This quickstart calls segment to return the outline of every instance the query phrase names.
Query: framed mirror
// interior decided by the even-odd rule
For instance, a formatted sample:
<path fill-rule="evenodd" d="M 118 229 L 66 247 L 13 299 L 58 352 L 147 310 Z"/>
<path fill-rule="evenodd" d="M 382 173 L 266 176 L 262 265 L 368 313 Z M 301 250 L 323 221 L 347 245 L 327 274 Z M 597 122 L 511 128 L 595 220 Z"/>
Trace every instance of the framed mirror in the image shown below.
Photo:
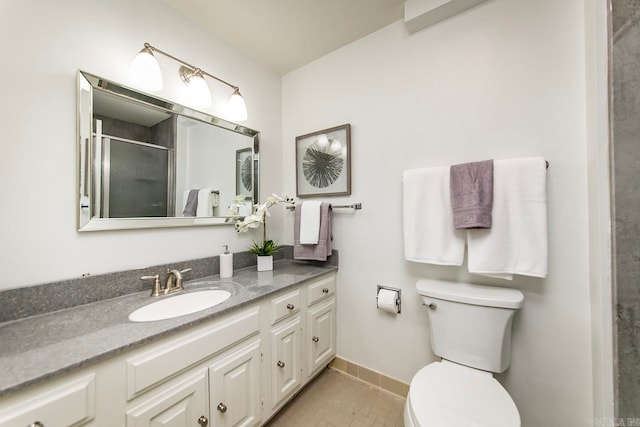
<path fill-rule="evenodd" d="M 259 178 L 259 132 L 237 124 L 135 90 L 115 82 L 78 70 L 77 153 L 77 218 L 79 231 L 149 228 L 232 224 L 239 218 L 250 213 L 252 205 L 258 202 Z M 238 194 L 245 200 L 245 205 L 234 212 L 229 208 Z"/>

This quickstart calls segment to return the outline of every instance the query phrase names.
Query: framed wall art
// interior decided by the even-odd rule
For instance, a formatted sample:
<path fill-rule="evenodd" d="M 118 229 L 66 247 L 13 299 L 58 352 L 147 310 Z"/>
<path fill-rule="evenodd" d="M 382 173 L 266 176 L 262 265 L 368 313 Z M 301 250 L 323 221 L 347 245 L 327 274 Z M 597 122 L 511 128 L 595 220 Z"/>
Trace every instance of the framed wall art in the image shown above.
<path fill-rule="evenodd" d="M 253 155 L 251 147 L 239 150 L 236 150 L 236 195 L 241 195 L 249 199 L 252 197 L 252 186 L 253 180 L 252 165 Z"/>
<path fill-rule="evenodd" d="M 346 124 L 296 137 L 296 188 L 298 197 L 327 196 L 350 195 L 351 191 L 350 150 L 350 124 Z"/>

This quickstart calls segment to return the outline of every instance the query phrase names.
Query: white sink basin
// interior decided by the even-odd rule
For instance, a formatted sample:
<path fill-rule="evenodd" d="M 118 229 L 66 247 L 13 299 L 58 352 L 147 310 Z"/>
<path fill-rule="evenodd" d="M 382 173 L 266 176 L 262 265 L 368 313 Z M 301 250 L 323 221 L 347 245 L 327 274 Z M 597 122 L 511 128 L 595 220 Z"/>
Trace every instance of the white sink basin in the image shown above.
<path fill-rule="evenodd" d="M 144 322 L 162 320 L 193 313 L 212 307 L 225 301 L 231 296 L 230 292 L 224 290 L 214 289 L 210 289 L 173 296 L 151 303 L 136 310 L 129 315 L 129 320 L 136 322 Z"/>

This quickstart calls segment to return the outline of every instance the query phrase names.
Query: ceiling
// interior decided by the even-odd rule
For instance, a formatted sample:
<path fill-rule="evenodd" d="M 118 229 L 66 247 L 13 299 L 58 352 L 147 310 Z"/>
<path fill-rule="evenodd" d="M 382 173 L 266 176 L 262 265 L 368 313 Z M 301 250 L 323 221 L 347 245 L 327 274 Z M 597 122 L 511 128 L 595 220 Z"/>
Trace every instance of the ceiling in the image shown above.
<path fill-rule="evenodd" d="M 251 58 L 281 75 L 296 69 L 356 40 L 403 18 L 403 0 L 165 0 L 168 4 Z"/>

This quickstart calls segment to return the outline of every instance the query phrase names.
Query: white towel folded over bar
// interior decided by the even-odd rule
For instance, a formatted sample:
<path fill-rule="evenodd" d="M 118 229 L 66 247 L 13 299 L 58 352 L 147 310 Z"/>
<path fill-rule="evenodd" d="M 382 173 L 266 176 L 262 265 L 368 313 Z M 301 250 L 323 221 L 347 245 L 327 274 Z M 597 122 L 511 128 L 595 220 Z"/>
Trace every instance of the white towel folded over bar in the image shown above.
<path fill-rule="evenodd" d="M 322 202 L 320 201 L 306 201 L 302 203 L 300 221 L 300 244 L 318 244 L 320 228 L 320 209 Z"/>
<path fill-rule="evenodd" d="M 502 160 L 494 161 L 493 223 L 491 229 L 478 229 L 468 230 L 468 272 L 507 279 L 511 279 L 511 275 L 515 274 L 546 278 L 548 265 L 547 208 L 546 195 L 546 171 L 544 157 Z"/>

